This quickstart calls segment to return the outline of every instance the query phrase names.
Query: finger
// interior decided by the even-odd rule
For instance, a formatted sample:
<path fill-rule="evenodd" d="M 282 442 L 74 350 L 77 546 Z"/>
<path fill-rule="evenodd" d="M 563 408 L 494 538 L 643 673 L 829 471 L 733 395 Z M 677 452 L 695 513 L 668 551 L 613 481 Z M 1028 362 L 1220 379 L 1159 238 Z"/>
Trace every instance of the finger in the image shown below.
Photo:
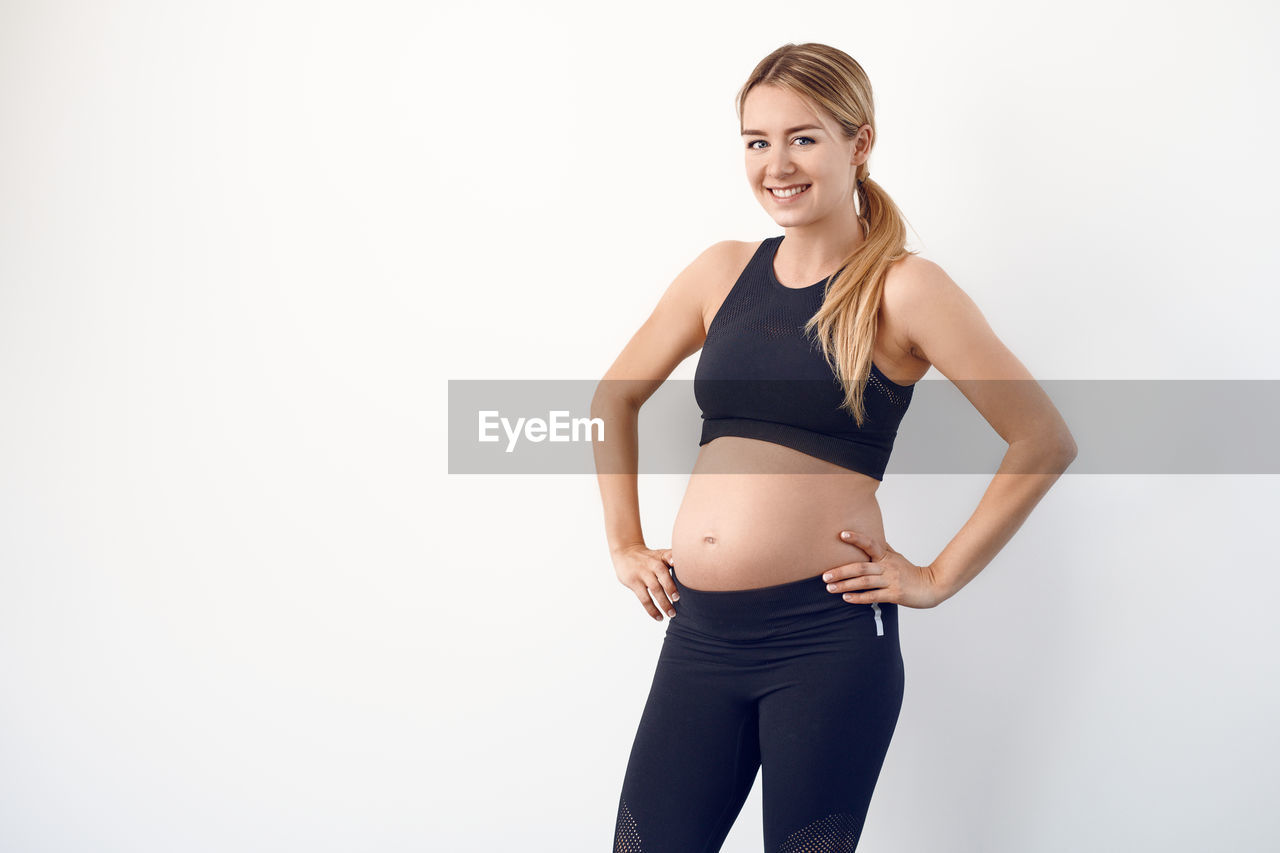
<path fill-rule="evenodd" d="M 845 530 L 841 532 L 841 536 L 846 541 L 856 545 L 867 553 L 874 562 L 884 558 L 887 552 L 887 542 L 883 545 L 877 540 L 859 533 Z"/>
<path fill-rule="evenodd" d="M 649 582 L 647 589 L 658 609 L 671 617 L 675 617 L 675 610 L 669 599 L 657 573 L 653 577 Z"/>
<path fill-rule="evenodd" d="M 828 583 L 827 590 L 832 593 L 841 593 L 863 589 L 875 581 L 867 576 L 873 573 L 870 568 L 870 564 L 850 564 L 856 570 L 851 572 L 843 579 Z"/>
<path fill-rule="evenodd" d="M 673 553 L 673 549 L 667 549 L 663 554 L 663 558 L 666 563 L 670 566 L 674 566 Z"/>
<path fill-rule="evenodd" d="M 856 593 L 868 588 L 872 581 L 868 577 L 859 576 L 842 581 L 834 585 L 836 593 Z"/>
<path fill-rule="evenodd" d="M 634 594 L 651 617 L 660 622 L 662 618 L 661 614 L 653 602 L 647 588 L 643 584 L 636 587 L 631 587 Z"/>
<path fill-rule="evenodd" d="M 671 603 L 679 599 L 678 591 L 669 572 L 665 571 L 658 571 L 655 578 L 660 586 L 662 598 L 655 595 L 659 607 L 667 612 L 668 616 L 674 617 L 676 613 Z"/>
<path fill-rule="evenodd" d="M 854 563 L 837 566 L 824 573 L 822 578 L 828 585 L 828 591 L 835 591 L 834 587 L 848 578 L 857 575 L 857 568 L 859 564 Z"/>
<path fill-rule="evenodd" d="M 851 531 L 846 530 L 840 532 L 840 537 L 843 542 L 859 550 L 863 555 L 863 559 L 872 560 L 875 558 L 869 539 L 862 534 L 855 531 Z"/>
<path fill-rule="evenodd" d="M 866 577 L 852 580 L 856 585 L 847 591 L 840 593 L 844 601 L 856 604 L 860 603 L 864 604 L 881 601 L 885 587 L 880 585 L 876 578 Z"/>
<path fill-rule="evenodd" d="M 824 581 L 830 582 L 842 580 L 850 577 L 857 576 L 860 572 L 861 568 L 869 564 L 861 562 L 852 562 L 833 567 L 825 572 L 822 577 Z"/>

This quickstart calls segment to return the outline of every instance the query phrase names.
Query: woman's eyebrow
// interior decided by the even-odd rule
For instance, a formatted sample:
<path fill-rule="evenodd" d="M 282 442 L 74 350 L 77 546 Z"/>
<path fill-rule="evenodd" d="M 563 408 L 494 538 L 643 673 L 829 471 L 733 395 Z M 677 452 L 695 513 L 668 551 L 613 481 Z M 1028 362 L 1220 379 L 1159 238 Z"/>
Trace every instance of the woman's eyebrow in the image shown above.
<path fill-rule="evenodd" d="M 785 131 L 783 135 L 788 135 L 803 130 L 823 130 L 822 127 L 810 124 L 791 128 Z M 741 132 L 743 136 L 749 135 L 768 136 L 764 131 L 748 129 Z"/>

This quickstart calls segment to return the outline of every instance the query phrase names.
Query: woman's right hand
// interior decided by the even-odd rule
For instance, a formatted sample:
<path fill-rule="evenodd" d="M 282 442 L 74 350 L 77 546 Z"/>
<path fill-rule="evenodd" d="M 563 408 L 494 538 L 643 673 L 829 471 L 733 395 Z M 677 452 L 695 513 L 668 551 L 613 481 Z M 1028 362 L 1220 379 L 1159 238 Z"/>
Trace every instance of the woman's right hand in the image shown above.
<path fill-rule="evenodd" d="M 673 618 L 676 614 L 672 604 L 679 597 L 668 567 L 673 566 L 671 549 L 651 550 L 642 545 L 625 546 L 611 553 L 616 575 L 622 584 L 632 590 L 648 613 L 657 621 L 662 621 L 662 611 Z"/>

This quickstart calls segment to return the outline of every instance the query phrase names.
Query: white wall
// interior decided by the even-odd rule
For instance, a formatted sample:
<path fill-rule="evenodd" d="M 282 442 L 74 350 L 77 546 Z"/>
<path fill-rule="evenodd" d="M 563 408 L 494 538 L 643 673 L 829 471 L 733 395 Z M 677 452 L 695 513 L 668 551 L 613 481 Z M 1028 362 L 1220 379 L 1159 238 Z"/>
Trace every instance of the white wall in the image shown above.
<path fill-rule="evenodd" d="M 0 12 L 0 848 L 17 851 L 607 850 L 626 759 L 664 630 L 612 576 L 594 477 L 449 477 L 446 465 L 446 379 L 598 378 L 674 276 L 708 243 L 779 234 L 746 188 L 731 99 L 757 60 L 784 42 L 828 41 L 857 57 L 877 87 L 879 138 L 870 169 L 905 211 L 922 254 L 940 263 L 976 300 L 1002 338 L 1039 379 L 1277 379 L 1276 345 L 1277 7 L 1262 2 L 842 3 L 475 4 L 223 2 L 7 2 Z M 1272 805 L 1277 789 L 1276 476 L 1064 476 L 1001 555 L 957 596 L 933 611 L 901 611 L 907 698 L 860 846 L 889 853 L 1266 850 L 1280 831 Z M 918 563 L 930 561 L 975 508 L 985 477 L 898 476 L 880 489 L 890 543 Z M 685 478 L 645 476 L 640 489 L 649 545 L 666 546 Z M 759 850 L 758 786 L 723 849 Z"/>

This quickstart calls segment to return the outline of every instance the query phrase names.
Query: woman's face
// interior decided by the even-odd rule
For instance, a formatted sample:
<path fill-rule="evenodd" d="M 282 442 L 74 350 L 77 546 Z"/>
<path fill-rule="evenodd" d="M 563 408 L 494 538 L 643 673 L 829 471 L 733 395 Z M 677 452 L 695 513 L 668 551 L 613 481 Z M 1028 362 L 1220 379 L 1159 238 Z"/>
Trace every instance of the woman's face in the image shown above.
<path fill-rule="evenodd" d="M 771 85 L 758 85 L 748 93 L 743 106 L 743 138 L 747 178 L 760 203 L 778 225 L 785 227 L 811 224 L 838 210 L 841 217 L 853 217 L 853 196 L 856 186 L 855 168 L 866 159 L 871 130 L 866 125 L 854 140 L 847 139 L 833 120 L 810 102 L 787 90 Z"/>

